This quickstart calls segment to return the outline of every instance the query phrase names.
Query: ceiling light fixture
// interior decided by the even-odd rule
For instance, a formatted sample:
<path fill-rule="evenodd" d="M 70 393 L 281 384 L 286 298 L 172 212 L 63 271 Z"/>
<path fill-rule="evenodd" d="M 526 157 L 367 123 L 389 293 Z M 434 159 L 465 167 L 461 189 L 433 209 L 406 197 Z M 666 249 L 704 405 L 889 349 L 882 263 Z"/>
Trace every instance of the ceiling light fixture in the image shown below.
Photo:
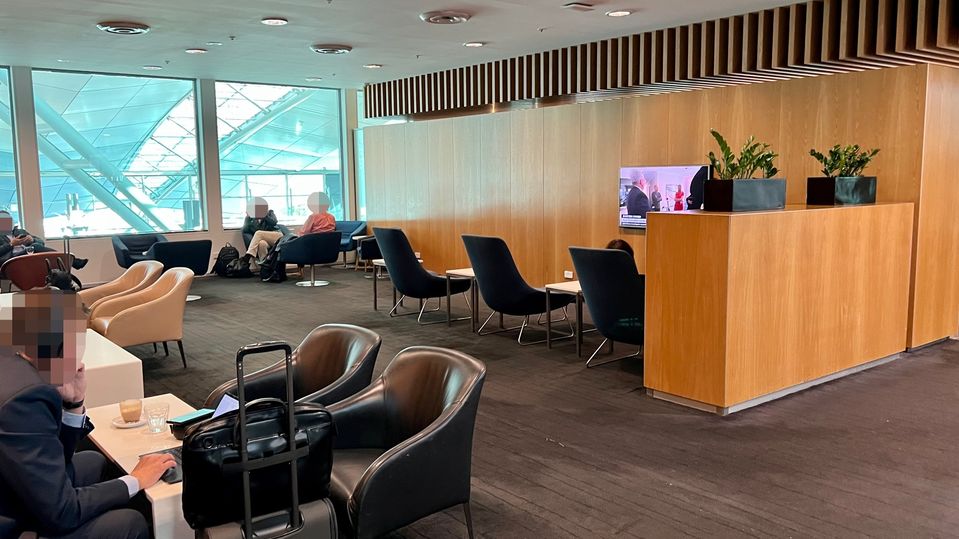
<path fill-rule="evenodd" d="M 476 41 L 472 42 L 467 42 L 463 43 L 463 46 L 469 48 L 477 48 L 482 47 L 486 45 L 486 42 L 483 42 Z"/>
<path fill-rule="evenodd" d="M 444 10 L 421 13 L 420 17 L 422 21 L 432 24 L 442 24 L 446 25 L 463 23 L 470 20 L 471 16 L 469 13 L 460 11 Z"/>
<path fill-rule="evenodd" d="M 352 47 L 348 45 L 334 44 L 313 44 L 310 49 L 319 54 L 336 55 L 349 53 L 352 49 Z"/>
<path fill-rule="evenodd" d="M 571 2 L 561 6 L 565 9 L 570 9 L 575 11 L 586 12 L 594 10 L 594 6 L 591 4 L 583 2 Z"/>
<path fill-rule="evenodd" d="M 221 42 L 213 41 L 209 41 L 205 43 L 208 46 L 221 46 L 224 44 Z"/>
<path fill-rule="evenodd" d="M 381 64 L 367 64 L 362 67 L 364 67 L 368 69 L 379 69 L 383 67 L 383 65 Z"/>
<path fill-rule="evenodd" d="M 141 23 L 121 21 L 105 21 L 97 23 L 96 27 L 100 30 L 108 33 L 120 35 L 141 35 L 150 31 L 150 26 Z"/>
<path fill-rule="evenodd" d="M 143 70 L 154 71 L 162 70 L 163 68 L 162 66 L 156 65 L 145 65 L 141 67 Z"/>
<path fill-rule="evenodd" d="M 323 80 L 322 77 L 306 77 L 305 80 L 309 82 L 319 82 Z"/>
<path fill-rule="evenodd" d="M 632 10 L 612 10 L 606 12 L 606 16 L 616 18 L 630 16 L 633 12 Z"/>
<path fill-rule="evenodd" d="M 199 48 L 189 48 L 184 50 L 184 52 L 188 54 L 204 54 L 208 52 L 207 49 Z"/>
<path fill-rule="evenodd" d="M 272 26 L 284 26 L 288 24 L 288 20 L 284 18 L 280 17 L 264 17 L 260 22 L 265 25 Z"/>

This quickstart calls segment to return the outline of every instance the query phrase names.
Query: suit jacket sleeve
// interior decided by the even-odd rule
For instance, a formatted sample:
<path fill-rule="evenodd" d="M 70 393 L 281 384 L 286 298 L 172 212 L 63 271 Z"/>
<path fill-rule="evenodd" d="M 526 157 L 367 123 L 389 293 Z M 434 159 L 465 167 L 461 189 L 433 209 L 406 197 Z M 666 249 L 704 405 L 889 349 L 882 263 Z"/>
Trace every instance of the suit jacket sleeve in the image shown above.
<path fill-rule="evenodd" d="M 13 248 L 12 244 L 9 241 L 4 235 L 0 240 L 0 259 L 8 256 L 12 252 Z"/>
<path fill-rule="evenodd" d="M 67 471 L 68 462 L 73 453 L 67 455 L 61 439 L 72 447 L 85 432 L 79 428 L 61 434 L 60 415 L 60 400 L 52 385 L 35 385 L 26 388 L 3 404 L 0 420 L 0 475 L 3 479 L 3 484 L 18 494 L 29 514 L 22 516 L 30 525 L 36 527 L 41 534 L 60 535 L 73 530 L 91 519 L 128 502 L 129 494 L 125 483 L 120 480 L 112 480 L 81 488 L 75 488 Z"/>

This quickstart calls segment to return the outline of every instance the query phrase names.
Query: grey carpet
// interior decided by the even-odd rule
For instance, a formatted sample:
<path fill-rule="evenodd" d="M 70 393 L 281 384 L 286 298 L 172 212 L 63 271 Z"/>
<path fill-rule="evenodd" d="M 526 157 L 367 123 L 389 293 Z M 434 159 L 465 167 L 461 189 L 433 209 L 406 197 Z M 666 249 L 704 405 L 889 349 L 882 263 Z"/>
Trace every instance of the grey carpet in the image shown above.
<path fill-rule="evenodd" d="M 544 346 L 517 347 L 514 334 L 479 337 L 470 333 L 468 323 L 420 327 L 412 317 L 388 319 L 389 287 L 382 284 L 380 312 L 372 312 L 371 281 L 350 270 L 318 269 L 318 277 L 332 281 L 332 286 L 308 290 L 292 285 L 213 279 L 197 280 L 193 290 L 204 298 L 187 306 L 184 341 L 190 368 L 183 370 L 173 346 L 169 359 L 146 346 L 130 349 L 143 359 L 147 395 L 171 392 L 198 406 L 213 387 L 234 375 L 234 354 L 239 345 L 276 338 L 296 344 L 310 329 L 325 322 L 345 322 L 369 327 L 384 337 L 377 373 L 405 346 L 424 344 L 451 347 L 474 355 L 487 363 L 488 376 L 477 420 L 473 460 L 473 519 L 479 537 L 766 537 L 863 536 L 892 537 L 949 536 L 959 534 L 959 470 L 956 448 L 959 437 L 959 343 L 949 342 L 906 355 L 899 361 L 722 419 L 651 399 L 643 393 L 641 367 L 636 363 L 617 363 L 586 370 L 568 341 L 547 352 Z M 424 519 L 394 534 L 398 537 L 466 537 L 461 511 L 453 509 Z M 260 358 L 251 366 L 264 366 L 277 358 Z M 586 350 L 597 344 L 596 334 L 587 338 Z"/>

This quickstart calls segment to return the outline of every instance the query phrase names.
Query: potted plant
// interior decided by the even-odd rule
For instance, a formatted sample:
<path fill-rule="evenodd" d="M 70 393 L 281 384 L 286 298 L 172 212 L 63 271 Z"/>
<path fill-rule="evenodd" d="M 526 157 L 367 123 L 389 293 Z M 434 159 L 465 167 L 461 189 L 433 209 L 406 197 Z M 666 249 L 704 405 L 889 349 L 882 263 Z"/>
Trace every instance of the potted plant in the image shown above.
<path fill-rule="evenodd" d="M 824 177 L 811 177 L 807 179 L 807 205 L 851 205 L 875 203 L 876 195 L 877 178 L 862 176 L 862 172 L 875 156 L 879 153 L 878 149 L 867 150 L 861 149 L 859 145 L 842 146 L 837 145 L 829 149 L 826 155 L 811 148 L 810 155 L 822 164 Z"/>
<path fill-rule="evenodd" d="M 715 177 L 704 183 L 704 210 L 729 212 L 780 209 L 785 208 L 785 181 L 771 178 L 779 171 L 774 165 L 774 159 L 779 156 L 771 150 L 768 144 L 756 142 L 754 137 L 749 137 L 737 157 L 722 135 L 713 129 L 709 131 L 716 140 L 721 151 L 721 159 L 710 151 L 708 157 Z M 763 179 L 753 179 L 757 172 L 762 172 Z"/>

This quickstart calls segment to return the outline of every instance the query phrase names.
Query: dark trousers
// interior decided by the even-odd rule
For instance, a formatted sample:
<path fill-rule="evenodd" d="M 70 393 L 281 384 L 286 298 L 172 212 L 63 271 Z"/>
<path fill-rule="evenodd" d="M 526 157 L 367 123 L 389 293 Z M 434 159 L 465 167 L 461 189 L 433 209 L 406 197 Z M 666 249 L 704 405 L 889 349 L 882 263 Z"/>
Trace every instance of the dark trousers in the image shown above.
<path fill-rule="evenodd" d="M 48 538 L 55 539 L 149 539 L 150 533 L 145 519 L 142 514 L 132 509 L 115 509 L 90 520 L 72 532 L 64 535 Z M 74 486 L 79 487 L 88 486 L 101 481 L 106 461 L 105 457 L 101 454 L 93 451 L 82 451 L 75 454 L 72 460 L 75 470 Z"/>

